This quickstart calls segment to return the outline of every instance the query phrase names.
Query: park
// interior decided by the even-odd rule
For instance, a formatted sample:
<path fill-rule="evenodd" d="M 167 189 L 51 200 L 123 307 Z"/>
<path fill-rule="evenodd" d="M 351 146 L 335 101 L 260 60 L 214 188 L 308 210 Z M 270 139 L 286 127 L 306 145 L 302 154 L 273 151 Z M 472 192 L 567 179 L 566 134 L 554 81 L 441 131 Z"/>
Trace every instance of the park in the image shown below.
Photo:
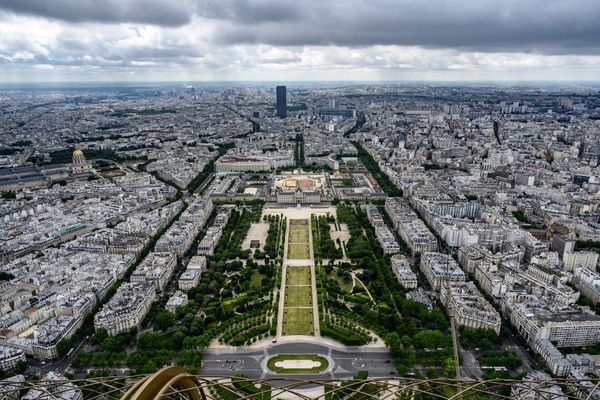
<path fill-rule="evenodd" d="M 283 335 L 314 335 L 314 323 L 312 298 L 311 275 L 309 266 L 287 266 L 284 306 L 283 329 Z"/>

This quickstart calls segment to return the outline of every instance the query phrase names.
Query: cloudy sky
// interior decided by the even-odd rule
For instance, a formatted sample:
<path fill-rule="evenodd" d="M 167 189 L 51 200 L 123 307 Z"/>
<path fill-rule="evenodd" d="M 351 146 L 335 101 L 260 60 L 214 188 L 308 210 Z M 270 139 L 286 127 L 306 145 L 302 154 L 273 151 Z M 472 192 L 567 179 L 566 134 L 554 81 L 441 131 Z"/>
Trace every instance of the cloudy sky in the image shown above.
<path fill-rule="evenodd" d="M 600 0 L 0 0 L 0 82 L 38 81 L 249 80 L 586 80 L 600 81 Z"/>

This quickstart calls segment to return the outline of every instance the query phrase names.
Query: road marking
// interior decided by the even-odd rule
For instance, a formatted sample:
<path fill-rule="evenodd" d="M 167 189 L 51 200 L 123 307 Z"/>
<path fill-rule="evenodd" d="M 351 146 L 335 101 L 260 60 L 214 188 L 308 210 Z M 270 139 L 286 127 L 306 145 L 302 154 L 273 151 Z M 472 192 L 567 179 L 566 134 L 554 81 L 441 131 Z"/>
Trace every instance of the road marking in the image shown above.
<path fill-rule="evenodd" d="M 337 363 L 336 366 L 333 370 L 333 372 L 338 373 L 346 373 L 350 371 L 346 370 L 339 365 Z"/>

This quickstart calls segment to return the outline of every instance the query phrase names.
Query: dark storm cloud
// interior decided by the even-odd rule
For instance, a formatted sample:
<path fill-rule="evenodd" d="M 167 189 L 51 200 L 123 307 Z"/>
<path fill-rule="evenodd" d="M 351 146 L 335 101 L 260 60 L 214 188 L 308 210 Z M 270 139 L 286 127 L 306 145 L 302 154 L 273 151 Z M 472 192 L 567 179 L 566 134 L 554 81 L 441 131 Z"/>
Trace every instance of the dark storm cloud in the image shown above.
<path fill-rule="evenodd" d="M 553 54 L 574 54 L 597 53 L 600 48 L 600 1 L 596 0 L 419 0 L 374 0 L 314 1 L 290 2 L 279 0 L 222 0 L 214 1 L 206 0 L 200 2 L 197 11 L 199 15 L 220 20 L 222 25 L 214 31 L 214 40 L 224 44 L 245 43 L 260 43 L 283 46 L 321 45 L 358 46 L 385 45 L 414 45 L 435 48 L 453 48 L 482 51 L 536 51 Z"/>
<path fill-rule="evenodd" d="M 128 22 L 152 24 L 166 26 L 180 26 L 189 22 L 192 14 L 192 7 L 187 1 L 151 0 L 0 0 L 0 9 L 16 13 L 43 17 L 71 22 L 91 22 L 114 23 Z"/>
<path fill-rule="evenodd" d="M 404 45 L 488 52 L 537 52 L 545 54 L 600 54 L 600 0 L 23 0 L 0 0 L 0 9 L 22 15 L 31 15 L 70 22 L 131 23 L 151 24 L 168 27 L 176 26 L 191 27 L 198 23 L 210 33 L 209 42 L 203 41 L 202 46 L 211 47 L 233 44 L 266 44 L 276 46 L 329 46 L 367 47 L 375 45 Z"/>
<path fill-rule="evenodd" d="M 285 22 L 302 19 L 302 13 L 301 9 L 305 3 L 298 1 L 283 1 L 261 0 L 199 0 L 198 3 L 198 14 L 204 17 L 216 19 L 229 20 L 245 23 Z"/>

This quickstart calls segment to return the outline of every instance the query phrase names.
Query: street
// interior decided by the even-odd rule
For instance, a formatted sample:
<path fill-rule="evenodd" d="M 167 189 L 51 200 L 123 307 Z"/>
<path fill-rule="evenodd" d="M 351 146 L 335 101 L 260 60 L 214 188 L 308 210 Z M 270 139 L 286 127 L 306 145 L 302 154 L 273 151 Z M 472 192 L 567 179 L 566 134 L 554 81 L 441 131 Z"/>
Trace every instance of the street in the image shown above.
<path fill-rule="evenodd" d="M 293 342 L 289 343 L 272 344 L 256 349 L 208 349 L 204 351 L 203 367 L 198 374 L 208 377 L 216 377 L 238 375 L 243 375 L 254 378 L 277 378 L 288 377 L 296 379 L 345 379 L 353 377 L 359 371 L 367 370 L 370 377 L 384 377 L 396 375 L 396 371 L 392 360 L 387 349 L 383 348 L 360 348 L 352 347 L 344 348 L 309 342 Z M 292 374 L 288 375 L 271 373 L 263 366 L 269 357 L 281 354 L 317 354 L 329 357 L 333 362 L 327 372 L 319 374 Z M 276 385 L 283 385 L 285 381 L 277 381 Z"/>

